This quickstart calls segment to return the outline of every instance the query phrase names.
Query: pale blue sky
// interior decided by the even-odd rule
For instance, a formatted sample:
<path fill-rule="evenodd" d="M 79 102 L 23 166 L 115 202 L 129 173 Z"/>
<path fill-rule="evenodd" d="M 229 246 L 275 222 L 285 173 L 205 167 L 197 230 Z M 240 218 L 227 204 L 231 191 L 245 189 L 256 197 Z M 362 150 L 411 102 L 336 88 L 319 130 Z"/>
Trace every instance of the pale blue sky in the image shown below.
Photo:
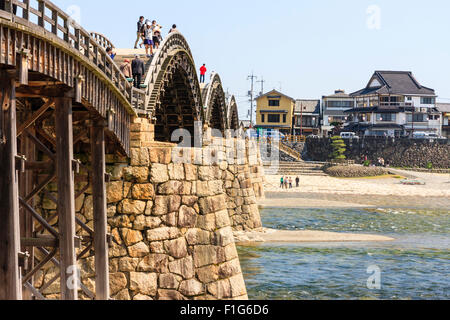
<path fill-rule="evenodd" d="M 237 96 L 242 116 L 246 116 L 249 105 L 246 96 L 250 83 L 246 77 L 253 71 L 259 78 L 263 76 L 266 81 L 265 90 L 282 87 L 284 93 L 294 98 L 319 98 L 341 88 L 351 93 L 364 87 L 375 70 L 411 70 L 422 84 L 435 89 L 442 102 L 450 102 L 450 42 L 448 36 L 450 29 L 450 1 L 446 0 L 341 0 L 280 0 L 276 1 L 260 0 L 234 0 L 222 1 L 206 0 L 137 1 L 54 0 L 55 4 L 65 9 L 74 4 L 81 8 L 81 23 L 85 29 L 97 31 L 109 37 L 117 47 L 130 47 L 134 45 L 136 22 L 139 15 L 156 20 L 165 27 L 164 35 L 173 23 L 177 24 L 180 30 L 187 38 L 193 52 L 197 67 L 206 62 L 209 71 L 216 71 L 220 74 L 225 88 Z M 380 7 L 381 23 L 379 30 L 369 28 L 367 10 L 372 4 Z M 260 92 L 259 83 L 255 91 Z"/>

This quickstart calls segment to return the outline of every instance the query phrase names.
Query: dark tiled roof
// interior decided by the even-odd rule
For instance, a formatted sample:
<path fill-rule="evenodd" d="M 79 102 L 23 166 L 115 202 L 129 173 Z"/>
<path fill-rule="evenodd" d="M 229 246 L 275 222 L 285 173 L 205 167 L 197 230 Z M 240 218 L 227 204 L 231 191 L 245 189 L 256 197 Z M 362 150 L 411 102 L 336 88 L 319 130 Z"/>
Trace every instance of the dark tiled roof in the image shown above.
<path fill-rule="evenodd" d="M 436 105 L 438 110 L 443 113 L 450 113 L 450 103 L 437 103 Z"/>
<path fill-rule="evenodd" d="M 411 108 L 403 107 L 399 107 L 393 106 L 391 107 L 385 106 L 381 107 L 376 107 L 358 108 L 350 109 L 345 111 L 345 113 L 373 113 L 371 112 L 378 113 L 399 113 L 403 112 L 412 111 L 412 110 Z M 407 110 L 410 109 L 411 109 L 411 110 Z"/>
<path fill-rule="evenodd" d="M 296 100 L 295 108 L 294 113 L 298 114 L 302 113 L 302 106 L 303 108 L 303 113 L 321 114 L 320 113 L 320 100 L 308 100 L 305 99 L 301 100 Z"/>
<path fill-rule="evenodd" d="M 382 123 L 378 124 L 373 124 L 357 123 L 353 123 L 344 128 L 344 130 L 352 132 L 365 131 L 369 129 L 394 129 L 403 130 L 404 126 L 396 124 L 389 123 L 383 124 Z"/>
<path fill-rule="evenodd" d="M 435 90 L 422 86 L 413 76 L 412 72 L 400 71 L 376 71 L 369 82 L 369 84 L 363 89 L 351 94 L 353 96 L 375 94 L 389 94 L 412 95 L 435 95 Z M 380 83 L 380 87 L 369 87 L 370 83 L 375 79 Z"/>

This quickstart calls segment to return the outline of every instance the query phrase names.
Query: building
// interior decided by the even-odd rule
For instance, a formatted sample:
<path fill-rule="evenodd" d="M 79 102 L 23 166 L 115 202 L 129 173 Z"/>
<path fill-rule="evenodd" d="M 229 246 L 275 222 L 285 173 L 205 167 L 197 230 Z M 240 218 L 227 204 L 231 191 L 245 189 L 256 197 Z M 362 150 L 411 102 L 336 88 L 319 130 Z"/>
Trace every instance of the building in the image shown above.
<path fill-rule="evenodd" d="M 275 90 L 269 92 L 260 96 L 256 99 L 257 103 L 256 128 L 260 133 L 268 131 L 278 131 L 288 135 L 292 134 L 292 125 L 295 100 L 292 98 Z"/>
<path fill-rule="evenodd" d="M 334 124 L 339 124 L 342 126 L 346 123 L 348 115 L 345 112 L 346 110 L 353 109 L 355 105 L 355 99 L 348 94 L 346 94 L 344 90 L 336 90 L 335 94 L 327 96 L 322 96 L 322 134 L 325 136 L 329 136 L 334 128 Z"/>
<path fill-rule="evenodd" d="M 241 120 L 239 125 L 240 129 L 247 130 L 251 128 L 251 121 L 249 120 Z"/>
<path fill-rule="evenodd" d="M 300 136 L 319 135 L 320 131 L 320 115 L 321 105 L 320 100 L 296 100 L 295 104 L 293 129 L 294 135 Z"/>
<path fill-rule="evenodd" d="M 345 131 L 356 132 L 361 135 L 372 136 L 411 136 L 415 132 L 423 132 L 441 134 L 441 115 L 436 107 L 436 95 L 434 90 L 423 86 L 416 80 L 411 72 L 399 71 L 376 71 L 373 75 L 365 88 L 350 95 L 355 99 L 355 104 L 354 108 L 346 111 L 349 116 L 347 125 Z"/>
<path fill-rule="evenodd" d="M 441 114 L 442 120 L 442 136 L 449 138 L 450 138 L 450 103 L 437 103 L 437 108 Z"/>

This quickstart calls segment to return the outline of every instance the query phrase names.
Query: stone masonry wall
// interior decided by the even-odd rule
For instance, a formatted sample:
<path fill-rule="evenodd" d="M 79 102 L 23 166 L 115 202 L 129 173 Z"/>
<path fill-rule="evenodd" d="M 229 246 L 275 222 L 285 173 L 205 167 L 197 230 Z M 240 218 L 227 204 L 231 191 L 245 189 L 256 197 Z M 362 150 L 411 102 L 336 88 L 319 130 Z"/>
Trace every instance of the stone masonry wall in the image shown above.
<path fill-rule="evenodd" d="M 450 168 L 450 143 L 446 141 L 440 142 L 433 142 L 421 140 L 382 138 L 366 138 L 359 141 L 346 141 L 347 149 L 346 155 L 349 160 L 354 160 L 359 164 L 366 154 L 370 160 L 376 163 L 377 159 L 381 157 L 391 166 L 395 167 L 426 168 L 430 161 L 435 169 L 446 169 Z M 331 139 L 307 139 L 307 159 L 314 161 L 327 161 L 331 152 Z"/>
<path fill-rule="evenodd" d="M 262 163 L 249 144 L 234 140 L 232 144 L 222 142 L 223 146 L 212 146 L 201 149 L 178 150 L 174 144 L 153 143 L 154 128 L 145 118 L 136 118 L 132 126 L 132 146 L 130 159 L 116 155 L 107 155 L 107 170 L 112 176 L 107 188 L 109 232 L 113 239 L 110 249 L 110 280 L 111 298 L 118 300 L 237 299 L 248 299 L 246 289 L 234 240 L 233 230 L 250 230 L 260 228 L 261 222 L 256 200 L 264 196 Z M 88 189 L 76 200 L 76 213 L 78 218 L 89 227 L 93 228 L 92 190 Z M 89 250 L 79 262 L 83 285 L 93 291 L 95 286 L 94 257 Z M 59 269 L 48 263 L 34 280 L 37 288 L 41 287 L 44 279 L 48 281 L 58 274 Z M 234 161 L 215 160 L 211 163 L 207 161 L 208 155 L 233 154 L 234 150 L 228 144 L 246 152 L 243 160 L 236 157 Z M 40 211 L 45 216 L 55 215 L 56 205 L 48 200 L 42 200 Z M 43 291 L 48 299 L 59 299 L 59 281 L 55 282 Z M 187 156 L 192 161 L 176 161 L 179 155 Z M 86 232 L 77 226 L 77 235 L 88 236 Z M 84 183 L 76 184 L 76 190 L 82 190 Z M 80 291 L 80 299 L 89 298 Z M 90 168 L 84 168 L 81 173 L 86 173 Z M 56 187 L 51 187 L 52 191 L 56 192 Z M 57 218 L 53 224 L 57 227 Z"/>

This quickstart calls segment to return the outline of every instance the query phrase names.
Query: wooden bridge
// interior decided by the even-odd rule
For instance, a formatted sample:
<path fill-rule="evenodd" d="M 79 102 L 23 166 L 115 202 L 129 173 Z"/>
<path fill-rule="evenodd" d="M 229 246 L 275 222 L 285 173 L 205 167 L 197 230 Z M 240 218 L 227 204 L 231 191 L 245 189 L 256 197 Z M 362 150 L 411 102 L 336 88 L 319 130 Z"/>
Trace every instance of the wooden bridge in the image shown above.
<path fill-rule="evenodd" d="M 238 129 L 239 120 L 236 102 L 233 96 L 227 103 L 219 75 L 214 74 L 210 84 L 202 88 L 199 83 L 193 58 L 186 39 L 179 33 L 170 33 L 152 59 L 147 61 L 148 67 L 141 89 L 134 88 L 106 52 L 105 48 L 115 46 L 103 35 L 86 31 L 61 10 L 49 1 L 10 0 L 0 2 L 0 282 L 0 300 L 45 299 L 41 292 L 60 279 L 61 299 L 74 300 L 78 298 L 78 286 L 72 285 L 78 277 L 76 269 L 77 261 L 88 253 L 95 252 L 96 285 L 94 293 L 81 284 L 84 294 L 93 299 L 109 299 L 108 260 L 108 244 L 111 237 L 107 234 L 106 185 L 108 178 L 105 167 L 105 154 L 129 155 L 130 149 L 130 123 L 134 117 L 147 117 L 154 120 L 156 141 L 169 142 L 174 130 L 184 128 L 194 133 L 195 122 L 200 121 L 206 126 L 223 132 L 227 129 Z M 75 201 L 89 189 L 93 196 L 94 227 L 85 224 L 75 216 Z M 48 280 L 38 289 L 33 284 L 34 276 L 49 262 L 60 269 L 59 275 Z M 57 213 L 53 216 L 42 215 L 37 197 L 43 197 L 55 206 Z M 76 158 L 80 154 L 88 154 L 88 157 Z M 89 236 L 81 236 L 79 229 Z M 52 184 L 57 185 L 57 192 L 52 188 Z"/>

